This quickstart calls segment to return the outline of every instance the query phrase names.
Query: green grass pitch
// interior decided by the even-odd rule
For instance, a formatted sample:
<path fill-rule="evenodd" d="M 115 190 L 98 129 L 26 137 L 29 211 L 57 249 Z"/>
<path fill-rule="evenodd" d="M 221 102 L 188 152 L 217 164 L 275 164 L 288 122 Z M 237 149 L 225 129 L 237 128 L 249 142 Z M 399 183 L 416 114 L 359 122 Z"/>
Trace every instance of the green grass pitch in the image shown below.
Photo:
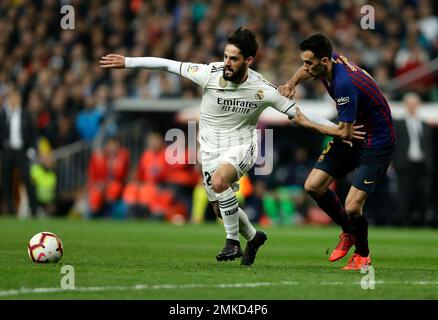
<path fill-rule="evenodd" d="M 269 239 L 259 251 L 255 264 L 249 267 L 240 266 L 240 261 L 226 262 L 216 262 L 215 255 L 223 247 L 225 236 L 223 226 L 218 223 L 179 226 L 149 221 L 79 221 L 63 219 L 25 220 L 2 218 L 0 222 L 0 299 L 144 299 L 175 300 L 277 299 L 281 300 L 308 299 L 438 299 L 438 231 L 429 229 L 408 229 L 370 228 L 369 232 L 375 280 L 374 289 L 370 286 L 371 272 L 362 274 L 358 271 L 344 271 L 339 269 L 346 264 L 347 258 L 334 263 L 328 262 L 328 253 L 337 243 L 339 231 L 336 227 L 297 226 L 284 228 L 273 227 L 266 229 Z M 34 234 L 41 231 L 52 231 L 62 239 L 65 251 L 64 257 L 58 264 L 36 264 L 31 262 L 27 254 L 27 243 Z M 75 274 L 75 290 L 66 291 L 61 289 L 61 268 L 65 265 L 73 266 Z M 369 285 L 369 289 L 363 289 L 360 283 Z"/>

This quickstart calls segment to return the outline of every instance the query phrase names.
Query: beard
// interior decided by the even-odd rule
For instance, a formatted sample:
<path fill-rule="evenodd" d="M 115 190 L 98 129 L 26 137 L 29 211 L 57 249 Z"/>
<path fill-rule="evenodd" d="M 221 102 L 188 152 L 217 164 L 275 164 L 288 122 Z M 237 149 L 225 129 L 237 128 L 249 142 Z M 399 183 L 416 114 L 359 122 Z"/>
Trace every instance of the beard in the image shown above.
<path fill-rule="evenodd" d="M 242 65 L 240 68 L 235 71 L 234 71 L 230 68 L 228 68 L 224 67 L 223 74 L 223 78 L 228 81 L 237 83 L 241 82 L 241 81 L 245 74 L 246 68 L 246 64 L 242 64 Z M 232 75 L 231 76 L 227 76 L 225 72 L 226 71 L 231 71 L 232 73 Z"/>
<path fill-rule="evenodd" d="M 327 74 L 328 69 L 327 66 L 323 65 L 319 65 L 318 68 L 314 68 L 316 69 L 315 72 L 311 73 L 309 71 L 309 73 L 313 80 L 319 79 L 323 77 Z"/>

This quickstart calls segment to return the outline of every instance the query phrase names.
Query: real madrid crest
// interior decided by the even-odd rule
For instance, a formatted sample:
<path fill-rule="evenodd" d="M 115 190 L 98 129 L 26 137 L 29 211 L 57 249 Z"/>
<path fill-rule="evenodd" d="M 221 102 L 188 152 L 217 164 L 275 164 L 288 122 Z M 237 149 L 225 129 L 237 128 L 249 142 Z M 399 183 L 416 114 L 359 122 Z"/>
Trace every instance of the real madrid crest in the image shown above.
<path fill-rule="evenodd" d="M 228 81 L 223 78 L 223 76 L 221 76 L 219 80 L 219 85 L 221 88 L 225 88 L 227 85 Z"/>
<path fill-rule="evenodd" d="M 255 95 L 255 99 L 258 100 L 263 100 L 264 96 L 264 94 L 263 90 L 258 90 L 256 94 Z"/>

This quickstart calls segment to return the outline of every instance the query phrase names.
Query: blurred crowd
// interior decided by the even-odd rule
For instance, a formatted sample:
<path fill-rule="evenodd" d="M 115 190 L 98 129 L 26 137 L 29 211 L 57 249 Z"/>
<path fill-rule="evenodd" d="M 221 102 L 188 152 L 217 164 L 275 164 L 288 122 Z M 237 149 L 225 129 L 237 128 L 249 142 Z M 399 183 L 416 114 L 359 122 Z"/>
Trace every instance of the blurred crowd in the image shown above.
<path fill-rule="evenodd" d="M 130 56 L 154 56 L 199 63 L 220 62 L 226 37 L 239 26 L 246 26 L 256 33 L 260 48 L 254 68 L 276 85 L 284 84 L 301 64 L 297 45 L 301 39 L 315 32 L 324 32 L 333 42 L 336 50 L 367 70 L 384 89 L 393 79 L 427 63 L 438 57 L 438 2 L 431 0 L 344 1 L 318 0 L 313 1 L 259 0 L 149 0 L 94 0 L 6 0 L 0 2 L 0 105 L 7 115 L 7 93 L 18 91 L 23 109 L 35 125 L 35 141 L 24 150 L 25 157 L 15 163 L 26 168 L 33 163 L 40 166 L 31 170 L 32 179 L 40 189 L 30 193 L 29 199 L 32 212 L 42 207 L 48 212 L 56 211 L 50 204 L 55 197 L 54 161 L 50 151 L 79 140 L 94 140 L 103 122 L 111 112 L 113 101 L 120 98 L 200 97 L 199 88 L 189 81 L 170 74 L 140 70 L 102 70 L 98 64 L 99 57 L 112 52 Z M 120 142 L 109 139 L 109 144 L 93 153 L 90 160 L 88 189 L 91 196 L 88 205 L 90 212 L 103 212 L 118 199 L 123 199 L 123 212 L 134 216 L 154 214 L 159 209 L 147 207 L 148 199 L 138 199 L 139 189 L 146 188 L 160 199 L 186 218 L 191 216 L 199 222 L 208 214 L 199 181 L 188 174 L 182 187 L 166 175 L 151 179 L 158 188 L 150 189 L 146 172 L 151 169 L 147 162 L 154 157 L 149 154 L 134 161 L 127 150 L 119 154 Z M 300 188 L 322 142 L 314 137 L 318 143 L 312 151 L 307 145 L 294 148 L 282 147 L 285 161 L 280 160 L 272 176 L 262 179 L 254 177 L 242 182 L 242 196 L 256 221 L 262 211 L 271 217 L 270 221 L 294 222 L 294 212 L 305 212 L 306 219 L 324 222 L 324 217 L 314 210 Z M 437 72 L 430 72 L 407 84 L 386 93 L 389 99 L 401 100 L 408 90 L 424 101 L 438 101 Z M 297 99 L 327 99 L 325 91 L 318 83 L 310 82 L 297 88 Z M 71 5 L 75 11 L 74 29 L 62 29 L 60 23 L 62 16 L 59 9 L 64 5 Z M 366 14 L 360 10 L 364 4 L 374 7 L 375 29 L 361 29 L 361 20 Z M 119 168 L 114 172 L 105 166 L 105 155 L 116 155 Z M 120 181 L 112 183 L 108 193 L 101 181 L 107 176 Z M 423 165 L 411 167 L 395 164 L 394 170 L 421 170 Z M 424 161 L 430 155 L 414 153 L 413 162 Z M 392 182 L 390 169 L 386 191 L 395 193 Z M 151 143 L 154 150 L 159 145 L 157 136 Z M 25 177 L 26 189 L 31 190 L 30 178 Z M 173 196 L 160 192 L 164 188 L 172 191 Z M 409 224 L 406 219 L 399 218 L 401 224 Z M 7 203 L 8 210 L 13 212 L 12 204 Z M 434 166 L 427 172 L 436 173 Z M 7 154 L 3 145 L 2 154 Z"/>
<path fill-rule="evenodd" d="M 157 131 L 151 131 L 146 137 L 146 145 L 137 162 L 131 161 L 130 150 L 122 145 L 120 139 L 117 135 L 111 135 L 106 138 L 103 147 L 95 149 L 91 155 L 88 167 L 88 180 L 86 201 L 87 205 L 87 214 L 92 217 L 139 218 L 146 218 L 159 219 L 174 222 L 184 222 L 190 220 L 191 214 L 193 190 L 199 182 L 202 182 L 200 173 L 195 166 L 188 163 L 188 151 L 182 145 L 180 150 L 183 154 L 180 163 L 172 163 L 166 155 L 167 149 L 163 134 Z"/>
<path fill-rule="evenodd" d="M 82 138 L 92 140 L 113 99 L 125 97 L 153 98 L 170 97 L 192 97 L 198 94 L 198 88 L 188 81 L 180 81 L 176 76 L 144 70 L 120 70 L 104 71 L 98 67 L 98 59 L 105 54 L 115 52 L 129 56 L 153 56 L 202 63 L 222 60 L 222 52 L 227 35 L 243 24 L 256 32 L 261 49 L 253 66 L 274 84 L 283 84 L 301 64 L 296 43 L 313 32 L 323 32 L 332 40 L 336 49 L 372 74 L 383 88 L 391 80 L 438 57 L 438 2 L 430 0 L 402 0 L 368 1 L 367 5 L 373 6 L 375 15 L 375 29 L 361 29 L 361 21 L 366 13 L 361 13 L 362 1 L 342 1 L 320 0 L 313 1 L 231 0 L 155 0 L 151 1 L 133 0 L 90 1 L 76 0 L 7 0 L 0 3 L 0 100 L 8 86 L 17 86 L 23 96 L 25 105 L 36 119 L 38 132 L 46 137 L 54 148 Z M 438 101 L 436 74 L 431 72 L 391 94 L 398 100 L 406 90 L 417 92 L 424 101 Z M 325 93 L 322 87 L 315 83 L 310 82 L 298 90 L 297 98 L 323 98 Z M 74 30 L 62 29 L 60 6 L 70 4 L 75 10 Z"/>

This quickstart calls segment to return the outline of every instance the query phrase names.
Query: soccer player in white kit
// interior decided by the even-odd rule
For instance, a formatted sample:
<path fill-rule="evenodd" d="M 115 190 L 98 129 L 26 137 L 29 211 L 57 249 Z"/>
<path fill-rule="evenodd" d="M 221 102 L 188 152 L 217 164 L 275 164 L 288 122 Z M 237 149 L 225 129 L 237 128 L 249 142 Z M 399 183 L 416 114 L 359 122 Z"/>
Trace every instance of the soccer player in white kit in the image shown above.
<path fill-rule="evenodd" d="M 250 30 L 240 28 L 228 37 L 224 53 L 223 62 L 216 62 L 208 64 L 198 64 L 151 57 L 132 58 L 110 53 L 100 59 L 101 68 L 143 68 L 167 71 L 188 78 L 203 88 L 203 94 L 200 109 L 199 131 L 200 155 L 205 187 L 210 201 L 217 216 L 222 218 L 227 236 L 225 246 L 216 256 L 217 261 L 233 260 L 240 257 L 242 265 L 253 265 L 258 248 L 267 240 L 267 235 L 262 231 L 256 231 L 243 210 L 239 206 L 234 191 L 238 190 L 237 181 L 252 168 L 256 161 L 258 154 L 256 126 L 259 117 L 264 110 L 270 106 L 291 117 L 295 116 L 295 102 L 280 95 L 274 86 L 249 67 L 253 63 L 258 47 L 255 36 Z M 333 123 L 314 114 L 302 111 L 312 121 L 320 124 L 333 125 Z M 239 232 L 248 241 L 243 254 L 239 241 Z"/>

